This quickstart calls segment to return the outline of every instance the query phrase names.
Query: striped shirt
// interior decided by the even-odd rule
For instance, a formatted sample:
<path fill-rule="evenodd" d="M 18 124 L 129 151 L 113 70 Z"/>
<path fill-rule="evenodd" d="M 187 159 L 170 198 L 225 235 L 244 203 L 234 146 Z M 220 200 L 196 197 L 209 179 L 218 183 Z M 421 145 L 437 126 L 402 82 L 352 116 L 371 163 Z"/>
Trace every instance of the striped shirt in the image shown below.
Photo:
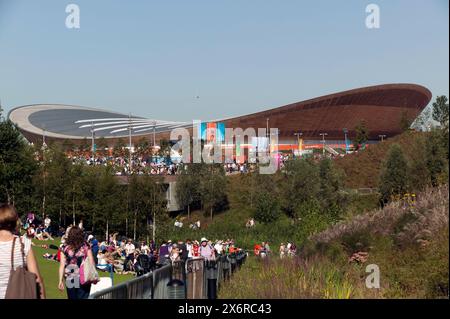
<path fill-rule="evenodd" d="M 8 284 L 11 268 L 11 252 L 13 240 L 4 242 L 0 240 L 0 300 L 5 298 L 6 291 Z M 15 270 L 18 267 L 23 265 L 22 258 L 20 241 L 19 243 L 18 239 L 20 238 L 17 237 L 15 244 L 13 265 Z M 25 263 L 30 247 L 30 246 L 24 247 Z"/>

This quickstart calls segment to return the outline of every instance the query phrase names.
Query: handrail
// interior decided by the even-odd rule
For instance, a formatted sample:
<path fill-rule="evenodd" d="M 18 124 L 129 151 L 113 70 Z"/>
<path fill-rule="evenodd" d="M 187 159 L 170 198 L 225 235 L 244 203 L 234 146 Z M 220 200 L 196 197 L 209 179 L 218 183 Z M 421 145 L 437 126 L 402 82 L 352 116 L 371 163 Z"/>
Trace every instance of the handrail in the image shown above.
<path fill-rule="evenodd" d="M 97 292 L 88 297 L 91 299 L 169 299 L 168 284 L 173 279 L 177 279 L 185 282 L 185 293 L 187 299 L 201 299 L 214 298 L 222 282 L 229 279 L 232 274 L 244 263 L 248 253 L 244 251 L 240 251 L 235 253 L 224 255 L 219 255 L 215 260 L 207 260 L 203 257 L 173 262 L 144 275 Z"/>

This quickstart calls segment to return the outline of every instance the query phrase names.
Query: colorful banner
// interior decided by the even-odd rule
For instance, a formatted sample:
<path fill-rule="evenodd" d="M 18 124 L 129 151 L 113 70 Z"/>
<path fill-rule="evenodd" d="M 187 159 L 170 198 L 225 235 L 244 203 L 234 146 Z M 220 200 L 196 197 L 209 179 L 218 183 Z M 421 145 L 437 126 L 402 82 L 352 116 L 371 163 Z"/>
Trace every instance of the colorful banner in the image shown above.
<path fill-rule="evenodd" d="M 208 143 L 215 142 L 219 143 L 220 142 L 224 142 L 225 140 L 225 123 L 207 122 L 202 122 L 198 124 L 199 139 L 203 140 Z"/>
<path fill-rule="evenodd" d="M 225 140 L 225 123 L 219 122 L 221 123 L 217 123 L 216 140 L 218 142 L 222 142 L 222 144 Z"/>
<path fill-rule="evenodd" d="M 216 123 L 214 122 L 209 122 L 211 123 L 207 123 L 207 136 L 206 140 L 208 143 L 215 142 L 216 136 Z"/>

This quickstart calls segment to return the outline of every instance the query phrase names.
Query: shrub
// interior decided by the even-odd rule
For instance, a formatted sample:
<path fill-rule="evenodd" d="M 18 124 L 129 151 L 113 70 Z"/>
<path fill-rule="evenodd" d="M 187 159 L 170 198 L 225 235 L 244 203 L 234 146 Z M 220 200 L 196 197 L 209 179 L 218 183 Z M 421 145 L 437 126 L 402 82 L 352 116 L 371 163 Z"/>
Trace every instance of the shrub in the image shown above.
<path fill-rule="evenodd" d="M 277 198 L 268 192 L 263 191 L 256 195 L 256 200 L 254 214 L 254 218 L 258 221 L 267 224 L 276 221 L 280 216 L 280 206 Z"/>

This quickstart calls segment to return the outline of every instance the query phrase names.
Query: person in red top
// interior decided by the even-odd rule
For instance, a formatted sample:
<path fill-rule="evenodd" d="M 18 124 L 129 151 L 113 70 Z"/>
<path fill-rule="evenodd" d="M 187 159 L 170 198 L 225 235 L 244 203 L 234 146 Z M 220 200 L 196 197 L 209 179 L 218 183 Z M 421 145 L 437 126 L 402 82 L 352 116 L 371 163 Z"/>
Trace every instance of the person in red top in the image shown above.
<path fill-rule="evenodd" d="M 261 249 L 261 245 L 257 244 L 255 244 L 254 247 L 254 252 L 255 256 L 258 256 L 260 252 Z"/>
<path fill-rule="evenodd" d="M 192 246 L 192 254 L 194 258 L 200 256 L 199 245 L 197 241 L 196 240 Z"/>

